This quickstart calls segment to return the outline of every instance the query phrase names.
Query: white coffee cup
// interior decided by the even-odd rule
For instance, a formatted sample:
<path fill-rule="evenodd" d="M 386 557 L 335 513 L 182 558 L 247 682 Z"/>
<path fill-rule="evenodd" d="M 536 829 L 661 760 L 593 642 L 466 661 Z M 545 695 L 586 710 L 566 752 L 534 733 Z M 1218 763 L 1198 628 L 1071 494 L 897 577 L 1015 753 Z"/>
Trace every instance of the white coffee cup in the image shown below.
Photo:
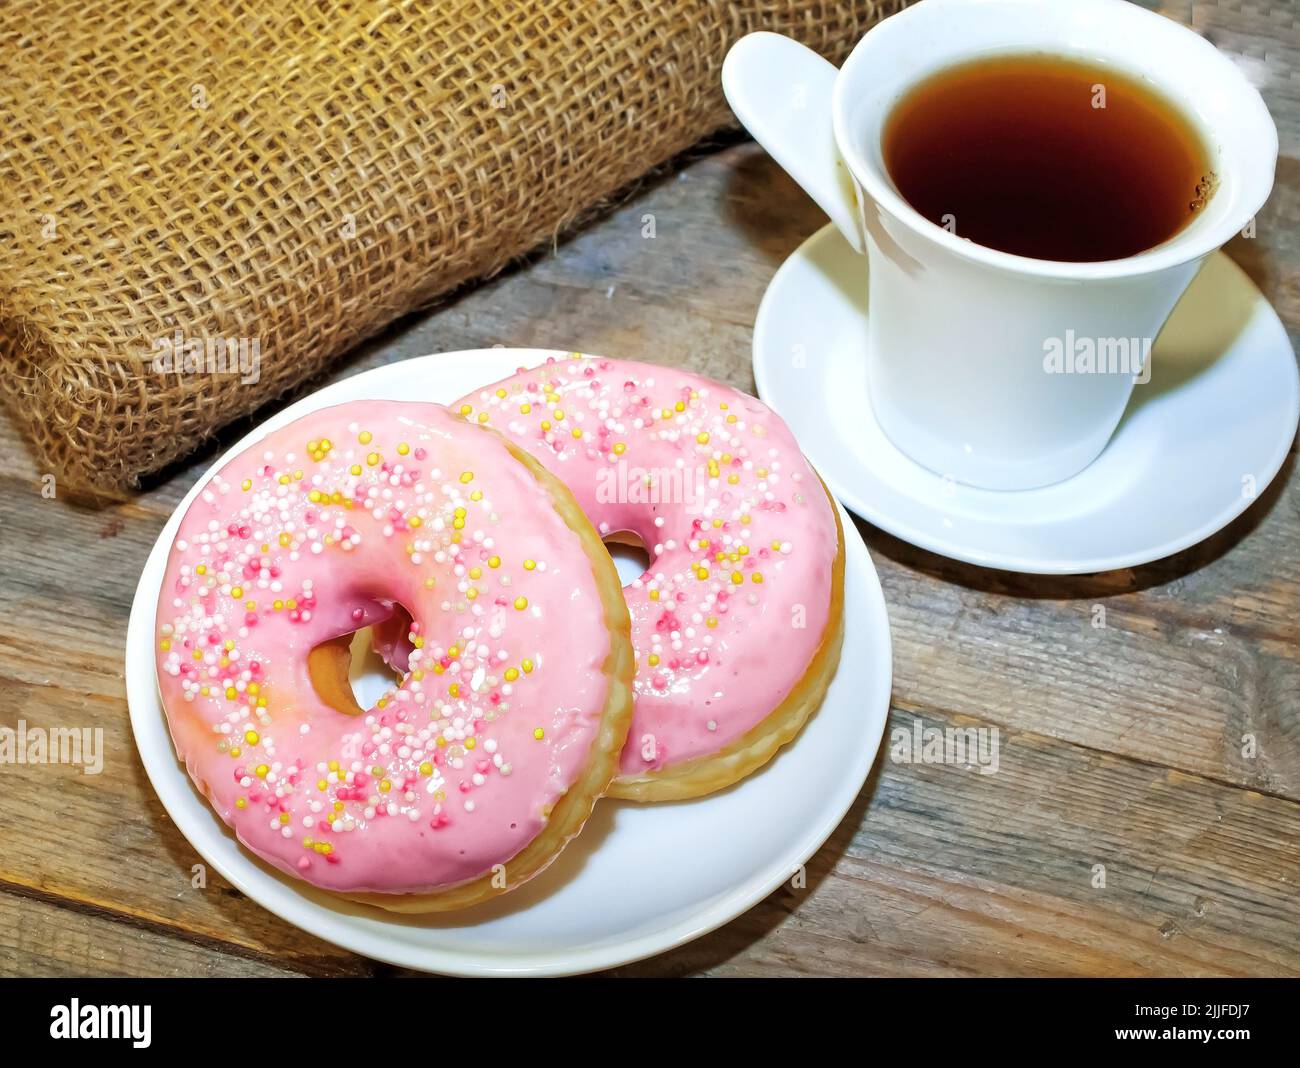
<path fill-rule="evenodd" d="M 923 0 L 872 27 L 839 70 L 803 46 L 773 33 L 754 33 L 737 42 L 726 58 L 722 82 L 733 111 L 754 137 L 819 204 L 853 247 L 868 258 L 867 383 L 874 415 L 895 446 L 932 471 L 970 485 L 994 489 L 1028 489 L 1064 480 L 1086 467 L 1107 445 L 1135 385 L 1150 372 L 1115 357 L 1154 338 L 1206 257 L 1247 226 L 1270 192 L 1277 158 L 1277 131 L 1259 94 L 1229 59 L 1192 31 L 1124 0 Z M 1095 262 L 1040 261 L 979 246 L 925 219 L 900 196 L 882 162 L 881 129 L 897 101 L 926 76 L 962 61 L 1002 53 L 1046 53 L 1099 62 L 1147 80 L 1200 127 L 1219 186 L 1194 221 L 1164 243 L 1124 259 Z M 1106 371 L 1072 370 L 1071 352 L 1058 362 L 1056 350 L 1084 343 L 1107 348 Z"/>

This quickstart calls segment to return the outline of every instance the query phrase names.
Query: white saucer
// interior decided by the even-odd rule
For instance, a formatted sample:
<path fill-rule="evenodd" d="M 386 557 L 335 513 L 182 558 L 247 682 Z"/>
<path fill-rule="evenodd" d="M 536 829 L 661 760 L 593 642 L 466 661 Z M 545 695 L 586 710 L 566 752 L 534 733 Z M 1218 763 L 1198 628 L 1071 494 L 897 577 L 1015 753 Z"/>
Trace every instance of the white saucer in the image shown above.
<path fill-rule="evenodd" d="M 321 938 L 362 954 L 406 967 L 464 975 L 568 974 L 616 966 L 672 948 L 719 927 L 770 894 L 818 850 L 846 814 L 870 772 L 886 720 L 891 686 L 890 636 L 883 595 L 870 557 L 846 516 L 845 655 L 825 701 L 797 739 L 761 771 L 729 790 L 698 800 L 653 806 L 602 800 L 585 829 L 550 870 L 526 886 L 487 905 L 432 919 L 405 919 L 333 898 L 279 874 L 245 851 L 201 797 L 175 756 L 156 689 L 153 644 L 155 608 L 166 556 L 179 521 L 207 474 L 179 505 L 150 553 L 134 600 L 127 637 L 126 678 L 132 725 L 144 766 L 168 813 L 195 849 L 233 885 L 283 919 Z M 423 399 L 447 402 L 555 354 L 544 350 L 490 349 L 426 356 L 372 370 L 322 389 L 273 417 L 216 461 L 215 468 L 271 430 L 313 409 L 353 399 Z"/>
<path fill-rule="evenodd" d="M 1268 302 L 1244 273 L 1222 252 L 1212 255 L 1176 309 L 1154 347 L 1151 382 L 1139 385 L 1113 439 L 1094 464 L 1066 482 L 1033 491 L 1001 492 L 958 486 L 910 460 L 886 438 L 871 413 L 865 378 L 866 263 L 829 224 L 803 244 L 778 270 L 761 303 L 755 325 L 752 362 L 760 396 L 783 416 L 836 496 L 861 517 L 907 542 L 948 557 L 994 568 L 1035 573 L 1077 574 L 1134 566 L 1173 554 L 1211 535 L 1246 509 L 1275 476 L 1290 449 L 1300 412 L 1300 377 L 1285 329 Z"/>

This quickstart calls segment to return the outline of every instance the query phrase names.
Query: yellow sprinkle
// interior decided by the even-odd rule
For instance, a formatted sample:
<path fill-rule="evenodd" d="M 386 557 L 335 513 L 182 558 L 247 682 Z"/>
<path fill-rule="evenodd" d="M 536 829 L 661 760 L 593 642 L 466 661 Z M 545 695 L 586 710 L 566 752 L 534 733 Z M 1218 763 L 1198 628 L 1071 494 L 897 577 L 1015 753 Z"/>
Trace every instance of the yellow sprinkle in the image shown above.
<path fill-rule="evenodd" d="M 478 423 L 483 424 L 487 422 L 489 417 L 487 412 L 480 412 L 476 418 Z"/>
<path fill-rule="evenodd" d="M 752 573 L 751 579 L 753 583 L 760 583 L 764 582 L 762 573 L 756 571 Z"/>
<path fill-rule="evenodd" d="M 544 728 L 539 727 L 534 730 L 533 734 L 535 739 L 541 741 L 544 737 Z"/>
<path fill-rule="evenodd" d="M 448 692 L 451 697 L 456 698 L 460 695 L 459 683 L 452 683 L 448 688 Z"/>
<path fill-rule="evenodd" d="M 512 667 L 507 669 L 504 673 L 504 677 L 507 682 L 514 682 L 519 676 L 519 670 Z"/>
<path fill-rule="evenodd" d="M 322 778 L 318 780 L 317 787 L 319 791 L 324 792 L 328 790 L 328 784 L 327 780 Z"/>
<path fill-rule="evenodd" d="M 237 696 L 237 690 L 232 686 L 226 688 L 225 695 L 228 700 L 234 700 Z"/>
<path fill-rule="evenodd" d="M 372 452 L 367 455 L 366 461 L 369 466 L 376 466 L 380 461 L 380 457 L 378 453 Z"/>
<path fill-rule="evenodd" d="M 250 745 L 257 745 L 260 741 L 260 737 L 256 731 L 250 730 L 245 733 L 245 741 Z"/>
<path fill-rule="evenodd" d="M 471 600 L 475 600 L 479 593 L 478 589 L 474 587 L 467 588 L 466 595 L 467 599 Z"/>
<path fill-rule="evenodd" d="M 701 432 L 696 436 L 697 443 L 702 444 L 700 445 L 708 444 L 710 437 L 707 432 Z"/>
<path fill-rule="evenodd" d="M 470 497 L 471 500 L 477 502 L 482 500 L 483 496 L 483 492 L 479 490 L 475 490 L 471 492 Z"/>
<path fill-rule="evenodd" d="M 520 596 L 515 599 L 514 603 L 514 607 L 518 610 L 522 611 L 528 607 L 528 601 L 526 597 Z"/>
<path fill-rule="evenodd" d="M 359 443 L 363 445 L 369 444 L 372 440 L 372 434 L 368 431 L 361 431 L 358 436 Z"/>
<path fill-rule="evenodd" d="M 196 566 L 195 570 L 198 575 L 203 575 L 207 573 L 206 565 L 200 564 Z"/>
<path fill-rule="evenodd" d="M 531 571 L 536 568 L 536 562 L 531 559 L 525 559 L 523 563 L 525 570 Z"/>
<path fill-rule="evenodd" d="M 460 476 L 460 482 L 463 484 L 467 484 L 473 480 L 474 476 L 473 472 L 466 470 Z"/>
<path fill-rule="evenodd" d="M 488 563 L 489 567 L 495 569 L 499 567 L 501 563 L 500 557 L 495 555 L 494 555 L 489 558 Z"/>
<path fill-rule="evenodd" d="M 433 772 L 433 765 L 428 761 L 421 763 L 418 770 L 420 774 L 426 777 L 431 776 Z"/>
<path fill-rule="evenodd" d="M 732 583 L 738 585 L 743 583 L 743 574 L 739 571 L 732 571 L 731 578 Z"/>
<path fill-rule="evenodd" d="M 361 476 L 363 469 L 360 464 L 353 464 L 350 468 L 350 473 L 354 476 Z"/>
<path fill-rule="evenodd" d="M 581 439 L 583 435 L 582 429 L 575 427 L 572 431 L 572 437 L 576 439 Z"/>
<path fill-rule="evenodd" d="M 524 673 L 531 673 L 534 667 L 534 665 L 531 659 L 524 659 L 521 664 Z"/>
<path fill-rule="evenodd" d="M 648 662 L 651 667 L 657 666 L 660 662 L 660 658 L 658 654 L 651 653 L 648 658 Z"/>
<path fill-rule="evenodd" d="M 549 431 L 552 426 L 551 422 L 548 420 L 543 420 L 540 424 L 541 429 L 544 431 Z"/>
<path fill-rule="evenodd" d="M 408 519 L 408 526 L 414 529 L 417 529 L 422 526 L 422 519 L 418 516 L 413 516 Z"/>
<path fill-rule="evenodd" d="M 531 404 L 525 403 L 521 404 L 519 410 L 521 414 L 529 414 L 531 411 Z"/>
<path fill-rule="evenodd" d="M 160 649 L 165 652 L 170 650 L 171 646 L 171 643 L 169 639 L 162 639 L 160 642 Z"/>
<path fill-rule="evenodd" d="M 242 750 L 238 747 L 232 747 L 229 752 L 229 755 L 233 758 L 237 758 L 242 755 Z"/>
<path fill-rule="evenodd" d="M 615 455 L 623 455 L 626 451 L 626 444 L 622 442 L 616 442 L 613 446 L 613 451 Z"/>
<path fill-rule="evenodd" d="M 391 782 L 385 779 L 379 783 L 379 789 L 381 793 L 387 793 L 391 791 Z"/>
<path fill-rule="evenodd" d="M 252 484 L 250 479 L 244 479 L 240 487 L 245 491 L 251 490 Z"/>
<path fill-rule="evenodd" d="M 471 750 L 476 749 L 476 739 L 472 737 L 465 739 L 465 745 L 466 749 Z"/>
<path fill-rule="evenodd" d="M 463 416 L 468 416 L 472 411 L 472 406 L 467 404 L 463 404 L 459 409 L 459 414 Z"/>
<path fill-rule="evenodd" d="M 259 764 L 256 769 L 256 775 L 260 778 L 265 778 L 269 771 L 269 766 L 265 764 Z"/>
<path fill-rule="evenodd" d="M 245 798 L 241 797 L 236 800 L 236 807 L 239 809 L 243 809 L 247 807 L 247 802 Z"/>
<path fill-rule="evenodd" d="M 407 443 L 398 443 L 397 450 L 398 454 L 403 456 L 409 454 L 410 448 Z"/>
<path fill-rule="evenodd" d="M 650 589 L 648 594 L 649 599 L 653 601 L 658 601 L 660 595 L 658 589 Z"/>
<path fill-rule="evenodd" d="M 683 412 L 686 406 L 684 402 L 678 401 L 675 405 L 675 410 L 678 412 Z"/>

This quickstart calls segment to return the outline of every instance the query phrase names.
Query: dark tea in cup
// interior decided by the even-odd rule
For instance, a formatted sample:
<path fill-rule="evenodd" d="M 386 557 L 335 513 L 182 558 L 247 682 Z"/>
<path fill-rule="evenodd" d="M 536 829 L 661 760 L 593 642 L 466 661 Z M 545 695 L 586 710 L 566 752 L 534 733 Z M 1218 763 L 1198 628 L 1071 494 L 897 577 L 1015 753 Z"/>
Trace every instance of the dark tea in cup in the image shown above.
<path fill-rule="evenodd" d="M 1035 259 L 1080 262 L 1122 259 L 1162 244 L 1185 228 L 1213 194 L 1216 181 L 1205 142 L 1191 120 L 1170 100 L 1142 80 L 1106 65 L 1046 54 L 1004 54 L 967 61 L 940 71 L 915 84 L 892 108 L 882 132 L 882 151 L 886 170 L 903 199 L 930 221 L 982 246 Z"/>

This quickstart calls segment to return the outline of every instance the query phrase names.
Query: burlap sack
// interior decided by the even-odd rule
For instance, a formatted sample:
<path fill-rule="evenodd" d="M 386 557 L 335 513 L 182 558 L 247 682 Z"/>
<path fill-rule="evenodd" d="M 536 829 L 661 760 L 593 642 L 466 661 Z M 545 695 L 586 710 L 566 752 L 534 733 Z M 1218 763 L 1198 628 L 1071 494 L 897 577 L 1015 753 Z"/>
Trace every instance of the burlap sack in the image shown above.
<path fill-rule="evenodd" d="M 464 0 L 351 3 L 302 0 L 25 0 L 0 4 L 0 362 L 0 387 L 45 467 L 78 486 L 117 491 L 190 450 L 208 433 L 290 388 L 396 317 L 471 277 L 488 274 L 560 231 L 583 210 L 731 118 L 719 88 L 720 64 L 731 41 L 758 27 L 790 33 L 829 57 L 840 57 L 876 18 L 902 5 L 896 0 L 661 0 Z"/>

